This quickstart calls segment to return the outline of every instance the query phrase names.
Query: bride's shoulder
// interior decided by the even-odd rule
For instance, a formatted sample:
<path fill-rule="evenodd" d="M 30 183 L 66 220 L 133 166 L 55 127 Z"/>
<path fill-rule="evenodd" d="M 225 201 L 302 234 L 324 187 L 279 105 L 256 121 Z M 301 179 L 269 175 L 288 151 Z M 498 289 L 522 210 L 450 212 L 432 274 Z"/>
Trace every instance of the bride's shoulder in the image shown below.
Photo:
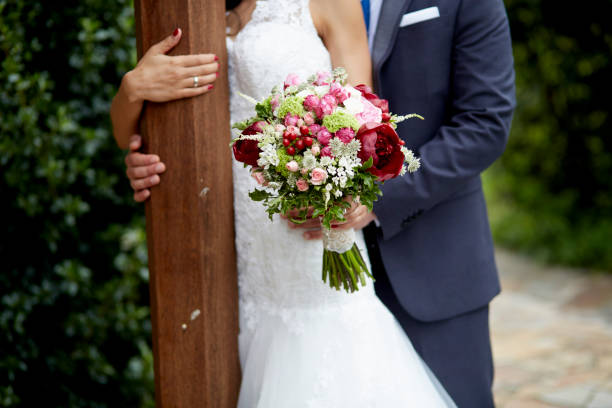
<path fill-rule="evenodd" d="M 319 33 L 329 32 L 339 28 L 350 31 L 350 27 L 356 22 L 363 22 L 363 15 L 360 0 L 310 0 L 309 5 L 314 25 Z"/>

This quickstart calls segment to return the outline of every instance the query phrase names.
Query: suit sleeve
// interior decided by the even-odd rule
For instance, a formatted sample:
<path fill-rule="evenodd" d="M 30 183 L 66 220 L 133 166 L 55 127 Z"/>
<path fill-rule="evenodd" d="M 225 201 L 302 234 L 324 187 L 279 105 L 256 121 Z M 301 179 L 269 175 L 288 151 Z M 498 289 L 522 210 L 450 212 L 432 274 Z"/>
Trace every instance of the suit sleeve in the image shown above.
<path fill-rule="evenodd" d="M 378 218 L 384 239 L 391 238 L 409 226 L 411 220 L 451 196 L 494 162 L 504 151 L 508 137 L 515 100 L 513 59 L 508 21 L 502 0 L 463 0 L 457 13 L 453 42 L 450 98 L 450 117 L 431 140 L 422 145 L 418 151 L 422 167 L 415 173 L 387 181 L 382 187 L 383 197 L 374 204 L 374 212 Z"/>

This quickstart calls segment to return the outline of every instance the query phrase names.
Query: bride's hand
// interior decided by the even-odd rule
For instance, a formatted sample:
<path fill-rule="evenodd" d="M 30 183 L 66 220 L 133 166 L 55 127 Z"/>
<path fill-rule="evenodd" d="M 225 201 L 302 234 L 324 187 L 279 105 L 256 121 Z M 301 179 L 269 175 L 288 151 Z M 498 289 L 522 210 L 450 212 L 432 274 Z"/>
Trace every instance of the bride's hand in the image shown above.
<path fill-rule="evenodd" d="M 217 57 L 213 54 L 201 54 L 174 56 L 164 55 L 177 45 L 182 35 L 181 29 L 176 29 L 173 34 L 151 47 L 140 60 L 134 69 L 125 74 L 123 79 L 128 98 L 132 102 L 149 101 L 162 102 L 204 94 L 214 87 L 212 83 L 217 79 L 219 66 Z M 193 87 L 195 83 L 197 76 L 197 87 Z"/>
<path fill-rule="evenodd" d="M 130 150 L 125 159 L 125 163 L 127 167 L 126 174 L 130 181 L 130 184 L 134 191 L 134 200 L 138 202 L 143 202 L 151 195 L 150 188 L 160 183 L 160 174 L 165 171 L 165 164 L 161 162 L 159 156 L 152 154 L 143 154 L 138 152 L 141 146 L 142 139 L 140 135 L 133 135 L 130 140 L 129 149 Z"/>
<path fill-rule="evenodd" d="M 288 223 L 289 229 L 304 229 L 308 230 L 303 233 L 303 238 L 307 240 L 316 239 L 320 239 L 322 235 L 321 232 L 321 221 L 320 217 L 309 218 L 304 222 L 300 224 L 297 224 L 291 221 L 291 217 L 295 219 L 299 218 L 299 210 L 293 210 L 284 215 L 281 214 L 281 218 L 286 219 Z M 311 206 L 308 210 L 307 215 L 309 217 L 311 216 L 314 210 Z"/>

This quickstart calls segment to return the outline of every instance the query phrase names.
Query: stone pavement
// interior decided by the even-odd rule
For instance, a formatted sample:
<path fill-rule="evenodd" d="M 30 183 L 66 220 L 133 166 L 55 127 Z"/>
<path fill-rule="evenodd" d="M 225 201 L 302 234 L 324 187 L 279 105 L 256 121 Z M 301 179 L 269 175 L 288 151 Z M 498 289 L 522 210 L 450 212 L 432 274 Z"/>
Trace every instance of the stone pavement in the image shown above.
<path fill-rule="evenodd" d="M 497 252 L 497 260 L 502 280 L 503 291 L 493 302 L 491 308 L 491 324 L 496 373 L 494 389 L 498 408 L 612 408 L 612 275 L 599 274 L 556 267 L 544 267 L 500 248 Z"/>

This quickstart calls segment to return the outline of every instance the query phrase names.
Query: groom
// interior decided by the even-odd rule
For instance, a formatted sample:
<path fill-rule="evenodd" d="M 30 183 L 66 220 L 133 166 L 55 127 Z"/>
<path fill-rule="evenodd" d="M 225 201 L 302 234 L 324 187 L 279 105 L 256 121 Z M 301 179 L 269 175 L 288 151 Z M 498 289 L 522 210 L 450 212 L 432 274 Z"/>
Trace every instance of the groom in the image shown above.
<path fill-rule="evenodd" d="M 399 124 L 398 133 L 421 159 L 421 170 L 387 181 L 382 188 L 383 196 L 376 202 L 372 213 L 358 212 L 348 223 L 358 228 L 368 225 L 364 230 L 376 283 L 376 292 L 402 325 L 417 351 L 442 383 L 459 408 L 485 408 L 494 406 L 492 393 L 493 369 L 489 330 L 489 303 L 500 291 L 480 174 L 501 155 L 505 147 L 515 104 L 513 59 L 508 21 L 502 0 L 362 0 L 372 56 L 375 89 L 381 98 L 386 98 L 395 113 L 420 113 L 426 120 L 409 120 Z"/>

